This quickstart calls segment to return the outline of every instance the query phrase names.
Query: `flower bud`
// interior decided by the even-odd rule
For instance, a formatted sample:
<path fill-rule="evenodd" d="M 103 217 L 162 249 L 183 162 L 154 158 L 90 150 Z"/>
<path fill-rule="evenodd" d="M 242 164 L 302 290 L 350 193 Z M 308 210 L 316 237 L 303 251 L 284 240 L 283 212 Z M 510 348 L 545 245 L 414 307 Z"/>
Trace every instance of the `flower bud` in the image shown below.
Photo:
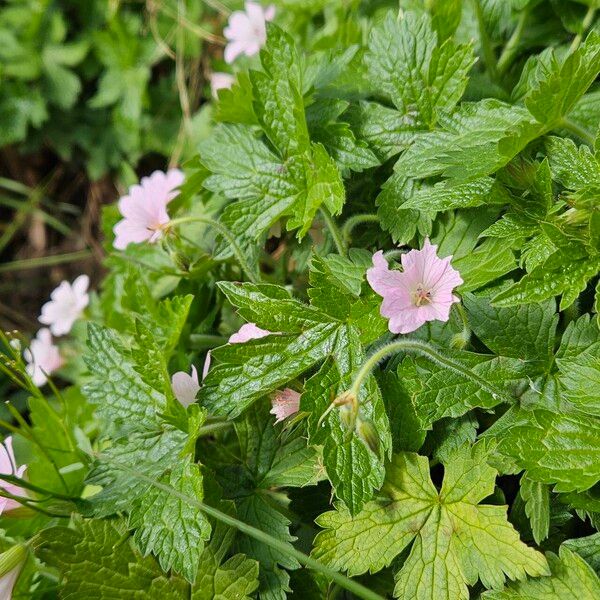
<path fill-rule="evenodd" d="M 27 556 L 27 547 L 23 544 L 18 544 L 13 546 L 1 554 L 0 555 L 0 577 L 5 575 L 24 562 Z"/>
<path fill-rule="evenodd" d="M 370 420 L 365 420 L 359 416 L 356 418 L 356 432 L 358 436 L 369 448 L 373 453 L 378 454 L 379 450 L 379 440 L 377 432 L 373 424 Z"/>

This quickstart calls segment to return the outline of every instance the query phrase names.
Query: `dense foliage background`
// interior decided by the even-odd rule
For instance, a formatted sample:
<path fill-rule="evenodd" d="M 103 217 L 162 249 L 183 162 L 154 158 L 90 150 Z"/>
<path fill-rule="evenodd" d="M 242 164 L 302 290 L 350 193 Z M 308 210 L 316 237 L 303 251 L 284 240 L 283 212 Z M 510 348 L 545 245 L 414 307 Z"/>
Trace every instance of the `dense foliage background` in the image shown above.
<path fill-rule="evenodd" d="M 0 504 L 0 590 L 16 598 L 231 599 L 335 598 L 594 600 L 600 597 L 600 332 L 597 313 L 600 302 L 600 89 L 600 34 L 595 0 L 490 0 L 312 1 L 279 0 L 260 53 L 224 62 L 225 28 L 243 3 L 191 0 L 134 2 L 11 1 L 0 8 L 0 142 L 3 279 L 1 291 L 3 397 Z M 428 238 L 463 278 L 448 320 L 433 320 L 407 334 L 395 335 L 381 313 L 382 299 L 364 277 L 377 250 L 397 269 L 409 249 L 423 249 Z M 44 342 L 35 319 L 55 284 L 86 271 L 93 276 L 89 303 L 67 335 L 52 333 L 52 379 L 31 368 L 31 353 Z M 150 195 L 151 181 L 138 178 L 180 167 L 186 178 L 166 207 L 170 221 L 154 225 L 157 239 L 116 249 L 113 227 L 128 214 L 118 196 Z M 198 372 L 189 402 L 184 402 L 171 377 L 192 372 Z M 300 403 L 284 420 L 271 414 L 284 391 Z M 211 92 L 212 74 L 223 71 L 236 76 L 232 87 Z"/>

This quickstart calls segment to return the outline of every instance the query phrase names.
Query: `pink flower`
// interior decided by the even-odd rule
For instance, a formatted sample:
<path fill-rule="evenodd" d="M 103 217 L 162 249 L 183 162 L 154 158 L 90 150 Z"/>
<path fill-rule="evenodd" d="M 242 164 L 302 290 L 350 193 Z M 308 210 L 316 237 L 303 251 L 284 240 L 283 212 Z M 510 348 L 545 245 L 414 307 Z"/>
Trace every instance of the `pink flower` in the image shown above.
<path fill-rule="evenodd" d="M 81 275 L 76 278 L 72 284 L 66 281 L 62 281 L 58 287 L 54 289 L 50 296 L 51 300 L 43 305 L 39 321 L 44 324 L 49 326 L 51 332 L 55 335 L 61 335 L 69 333 L 75 321 L 79 318 L 89 302 L 89 296 L 87 292 L 89 284 L 89 277 L 86 275 Z"/>
<path fill-rule="evenodd" d="M 63 362 L 58 347 L 52 343 L 51 331 L 47 328 L 41 328 L 38 332 L 35 338 L 31 341 L 29 349 L 25 350 L 23 355 L 27 362 L 26 371 L 32 379 L 34 384 L 39 387 L 45 384 L 47 380 L 47 376 L 62 366 Z"/>
<path fill-rule="evenodd" d="M 148 177 L 142 178 L 140 184 L 131 186 L 127 195 L 122 197 L 118 204 L 120 213 L 124 218 L 116 224 L 113 230 L 115 234 L 114 247 L 123 251 L 129 243 L 138 243 L 146 241 L 155 242 L 162 236 L 164 226 L 170 221 L 166 208 L 168 203 L 180 193 L 175 189 L 180 186 L 185 178 L 183 172 L 177 169 L 172 169 L 165 173 L 156 170 Z"/>
<path fill-rule="evenodd" d="M 235 80 L 234 76 L 228 73 L 220 72 L 213 72 L 210 77 L 211 92 L 214 97 L 218 97 L 218 90 L 223 89 L 227 89 L 231 88 Z"/>
<path fill-rule="evenodd" d="M 243 343 L 255 339 L 259 339 L 272 334 L 272 332 L 260 328 L 253 323 L 246 323 L 235 333 L 230 336 L 229 343 Z"/>
<path fill-rule="evenodd" d="M 225 49 L 224 56 L 226 62 L 231 63 L 241 54 L 252 56 L 257 54 L 266 41 L 266 22 L 272 20 L 275 15 L 275 7 L 271 5 L 265 9 L 259 4 L 248 0 L 245 4 L 245 11 L 236 11 L 230 16 L 228 26 L 224 30 L 224 35 L 229 41 Z"/>
<path fill-rule="evenodd" d="M 23 465 L 17 468 L 12 445 L 12 437 L 8 436 L 0 446 L 0 474 L 5 475 L 13 475 L 21 479 L 27 467 Z M 27 492 L 22 488 L 12 483 L 0 479 L 0 488 L 5 491 L 16 496 L 27 496 Z M 21 506 L 18 501 L 0 496 L 0 516 L 3 512 L 12 510 Z M 5 596 L 0 596 L 1 599 Z"/>
<path fill-rule="evenodd" d="M 171 383 L 173 392 L 178 401 L 185 407 L 186 407 L 193 403 L 200 388 L 198 377 L 197 369 L 192 364 L 191 374 L 188 374 L 182 371 L 177 372 L 172 376 Z"/>
<path fill-rule="evenodd" d="M 450 266 L 451 256 L 441 259 L 436 255 L 437 248 L 426 239 L 422 250 L 412 250 L 401 257 L 403 271 L 390 270 L 381 250 L 373 255 L 373 267 L 367 270 L 367 279 L 373 290 L 384 298 L 380 309 L 381 315 L 389 319 L 389 330 L 393 333 L 405 334 L 414 331 L 426 322 L 434 320 L 447 321 L 452 304 L 460 301 L 452 292 L 455 287 L 463 283 L 459 273 Z"/>
<path fill-rule="evenodd" d="M 275 424 L 298 412 L 300 404 L 300 398 L 301 394 L 289 388 L 285 388 L 284 390 L 275 392 L 271 400 L 272 405 L 271 414 L 275 415 L 276 419 Z"/>
<path fill-rule="evenodd" d="M 259 339 L 274 333 L 260 328 L 253 323 L 246 323 L 235 333 L 231 335 L 228 341 L 230 343 L 244 343 L 253 339 Z M 211 362 L 211 354 L 209 350 L 206 356 L 202 374 L 203 381 L 209 370 Z"/>
<path fill-rule="evenodd" d="M 0 597 L 4 600 L 11 600 L 12 596 L 13 589 L 23 566 L 21 563 L 0 578 Z"/>

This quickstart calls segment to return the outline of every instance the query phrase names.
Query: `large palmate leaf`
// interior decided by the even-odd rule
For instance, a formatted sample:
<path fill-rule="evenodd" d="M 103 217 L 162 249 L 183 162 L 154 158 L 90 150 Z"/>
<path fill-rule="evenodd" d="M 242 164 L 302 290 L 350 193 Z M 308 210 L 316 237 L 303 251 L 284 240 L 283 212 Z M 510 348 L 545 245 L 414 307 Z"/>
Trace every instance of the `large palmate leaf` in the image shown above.
<path fill-rule="evenodd" d="M 536 576 L 548 573 L 544 556 L 520 542 L 518 534 L 507 519 L 505 506 L 479 504 L 493 492 L 496 471 L 486 464 L 486 449 L 479 444 L 471 448 L 466 445 L 450 456 L 446 465 L 443 485 L 439 493 L 430 479 L 427 459 L 411 453 L 396 454 L 389 466 L 381 498 L 365 505 L 364 510 L 354 516 L 342 507 L 319 516 L 317 523 L 325 529 L 315 540 L 314 556 L 351 574 L 377 571 L 391 564 L 394 558 L 410 545 L 409 554 L 397 573 L 394 595 L 399 598 L 432 599 L 442 597 L 465 600 L 470 597 L 467 585 L 474 585 L 479 579 L 486 588 L 500 588 L 506 578 L 522 580 L 527 574 Z"/>

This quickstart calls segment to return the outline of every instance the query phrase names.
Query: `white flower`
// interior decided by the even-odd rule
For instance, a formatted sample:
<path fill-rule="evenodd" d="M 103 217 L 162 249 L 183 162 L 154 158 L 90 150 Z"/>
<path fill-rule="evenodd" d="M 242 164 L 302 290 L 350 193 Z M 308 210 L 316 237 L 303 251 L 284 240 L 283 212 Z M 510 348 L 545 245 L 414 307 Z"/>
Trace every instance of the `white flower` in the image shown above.
<path fill-rule="evenodd" d="M 185 407 L 186 407 L 193 403 L 200 388 L 196 367 L 192 365 L 191 374 L 180 371 L 173 374 L 171 382 L 173 392 L 178 401 Z"/>
<path fill-rule="evenodd" d="M 58 287 L 54 289 L 50 296 L 51 300 L 43 305 L 39 321 L 44 324 L 49 326 L 51 332 L 55 335 L 61 335 L 69 333 L 75 321 L 79 318 L 89 302 L 89 296 L 87 292 L 89 284 L 89 277 L 86 275 L 79 275 L 71 285 L 68 281 L 62 281 Z"/>
<path fill-rule="evenodd" d="M 13 589 L 15 585 L 22 568 L 22 564 L 15 567 L 10 571 L 0 578 L 0 598 L 3 600 L 11 600 L 12 596 Z"/>
<path fill-rule="evenodd" d="M 228 73 L 220 72 L 213 72 L 210 77 L 211 92 L 214 97 L 218 96 L 217 92 L 221 89 L 229 89 L 233 84 L 235 80 L 234 76 Z"/>
<path fill-rule="evenodd" d="M 252 56 L 257 54 L 266 41 L 266 22 L 273 20 L 275 13 L 275 7 L 271 5 L 265 9 L 259 4 L 248 0 L 245 4 L 245 11 L 234 11 L 229 19 L 228 26 L 224 30 L 224 34 L 228 41 L 224 54 L 225 61 L 230 64 L 241 54 Z"/>
<path fill-rule="evenodd" d="M 36 337 L 31 342 L 29 349 L 25 350 L 24 357 L 27 362 L 26 371 L 32 379 L 34 384 L 39 387 L 45 384 L 47 380 L 47 376 L 57 369 L 61 367 L 63 362 L 58 347 L 52 343 L 51 331 L 47 328 L 41 328 L 38 332 Z"/>

